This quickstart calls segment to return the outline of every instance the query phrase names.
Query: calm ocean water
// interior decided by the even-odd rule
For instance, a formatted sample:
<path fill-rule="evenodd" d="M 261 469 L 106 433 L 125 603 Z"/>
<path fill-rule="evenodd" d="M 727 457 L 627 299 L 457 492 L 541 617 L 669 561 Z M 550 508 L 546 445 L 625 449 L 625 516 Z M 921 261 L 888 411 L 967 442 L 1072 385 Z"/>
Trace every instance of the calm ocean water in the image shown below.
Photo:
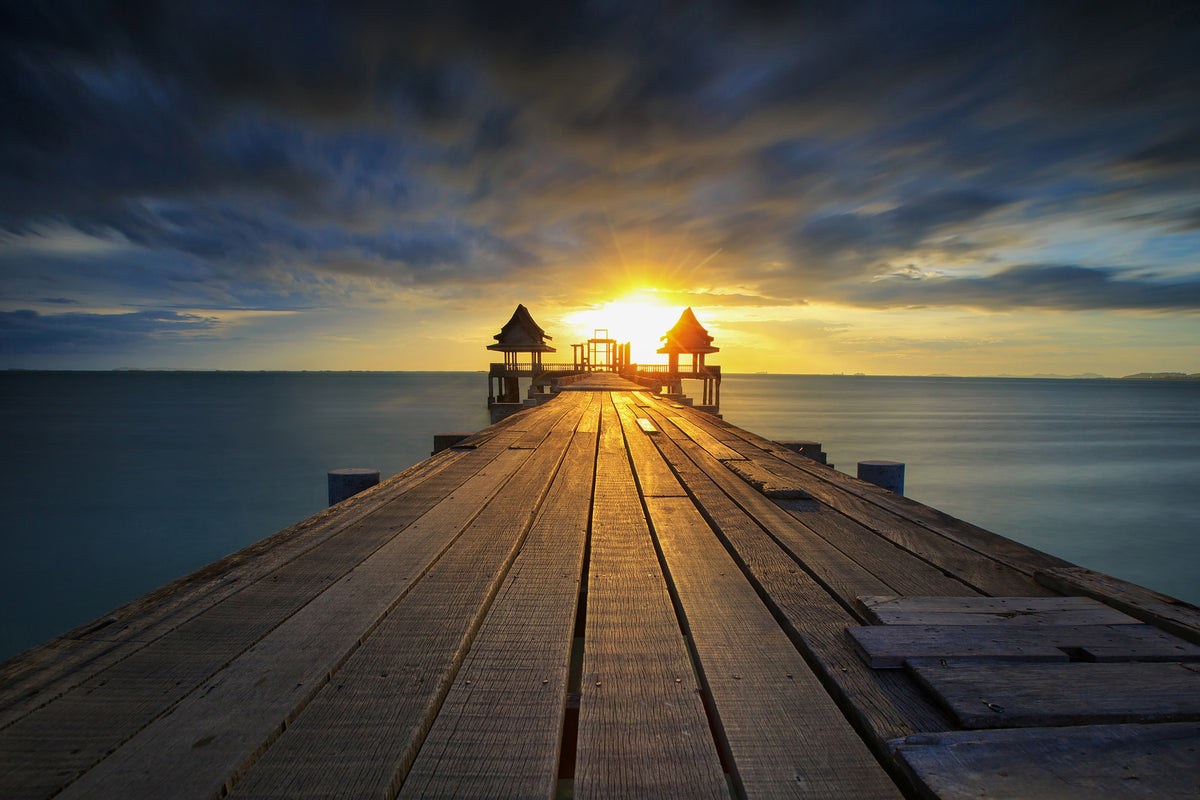
<path fill-rule="evenodd" d="M 484 373 L 9 373 L 0 373 L 0 500 L 6 513 L 0 543 L 0 659 L 12 655 L 324 508 L 327 470 L 346 466 L 375 466 L 387 477 L 428 456 L 434 432 L 476 430 L 488 425 Z M 1079 563 L 1200 604 L 1200 383 L 1110 381 L 813 376 L 731 375 L 721 386 L 725 419 L 768 437 L 818 439 L 837 468 L 853 474 L 857 460 L 880 458 L 906 462 L 906 494 L 968 521 Z"/>

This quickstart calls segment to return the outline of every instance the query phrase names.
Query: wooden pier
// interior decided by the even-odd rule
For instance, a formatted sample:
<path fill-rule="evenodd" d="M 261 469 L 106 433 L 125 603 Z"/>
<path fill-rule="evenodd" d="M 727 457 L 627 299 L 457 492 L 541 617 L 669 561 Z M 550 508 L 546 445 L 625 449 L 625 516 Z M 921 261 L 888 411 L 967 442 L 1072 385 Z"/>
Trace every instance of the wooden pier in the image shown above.
<path fill-rule="evenodd" d="M 0 798 L 332 798 L 336 797 L 839 798 L 1197 797 L 1200 790 L 1200 614 L 1194 607 L 1080 568 L 857 480 L 721 420 L 602 374 L 574 383 L 550 401 L 509 417 L 378 486 L 0 666 Z"/>

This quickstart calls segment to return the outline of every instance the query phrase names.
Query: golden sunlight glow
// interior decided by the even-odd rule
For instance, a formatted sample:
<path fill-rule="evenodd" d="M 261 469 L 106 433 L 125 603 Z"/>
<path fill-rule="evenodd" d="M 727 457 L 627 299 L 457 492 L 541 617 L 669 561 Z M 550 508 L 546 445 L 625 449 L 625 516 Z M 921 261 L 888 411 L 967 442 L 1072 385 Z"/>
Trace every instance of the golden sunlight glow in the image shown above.
<path fill-rule="evenodd" d="M 629 295 L 599 306 L 567 314 L 563 320 L 575 329 L 576 341 L 583 341 L 591 337 L 595 329 L 608 329 L 608 338 L 615 339 L 622 344 L 628 341 L 631 345 L 631 358 L 633 362 L 643 364 L 665 362 L 667 357 L 656 354 L 656 350 L 661 344 L 660 338 L 674 325 L 683 309 L 679 307 L 662 305 L 653 301 L 652 296 L 642 295 Z"/>

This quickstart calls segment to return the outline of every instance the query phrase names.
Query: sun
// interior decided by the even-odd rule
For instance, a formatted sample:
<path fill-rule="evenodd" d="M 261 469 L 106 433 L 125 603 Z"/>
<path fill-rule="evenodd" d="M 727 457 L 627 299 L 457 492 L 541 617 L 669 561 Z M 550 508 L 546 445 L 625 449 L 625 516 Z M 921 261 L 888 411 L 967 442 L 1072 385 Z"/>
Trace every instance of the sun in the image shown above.
<path fill-rule="evenodd" d="M 594 330 L 607 329 L 609 338 L 615 339 L 620 343 L 630 342 L 631 360 L 635 363 L 646 364 L 664 362 L 666 358 L 656 353 L 661 337 L 670 329 L 683 309 L 664 305 L 640 296 L 625 296 L 602 305 L 568 314 L 564 321 L 574 326 L 587 338 L 592 336 Z"/>

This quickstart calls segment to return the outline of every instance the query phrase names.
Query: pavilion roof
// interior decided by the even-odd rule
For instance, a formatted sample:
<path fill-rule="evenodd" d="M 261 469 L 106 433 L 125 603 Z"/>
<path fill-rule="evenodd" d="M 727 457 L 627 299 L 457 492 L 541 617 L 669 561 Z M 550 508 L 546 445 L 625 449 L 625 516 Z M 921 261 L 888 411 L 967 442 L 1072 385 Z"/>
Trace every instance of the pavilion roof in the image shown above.
<path fill-rule="evenodd" d="M 657 350 L 658 353 L 710 353 L 719 352 L 720 348 L 712 346 L 713 338 L 699 322 L 689 306 L 681 315 L 675 326 L 660 338 L 666 341 L 665 345 Z"/>
<path fill-rule="evenodd" d="M 510 319 L 494 337 L 498 341 L 494 344 L 488 345 L 486 349 L 507 352 L 556 352 L 555 348 L 545 343 L 551 338 L 533 319 L 527 308 L 523 304 L 519 304 Z"/>

